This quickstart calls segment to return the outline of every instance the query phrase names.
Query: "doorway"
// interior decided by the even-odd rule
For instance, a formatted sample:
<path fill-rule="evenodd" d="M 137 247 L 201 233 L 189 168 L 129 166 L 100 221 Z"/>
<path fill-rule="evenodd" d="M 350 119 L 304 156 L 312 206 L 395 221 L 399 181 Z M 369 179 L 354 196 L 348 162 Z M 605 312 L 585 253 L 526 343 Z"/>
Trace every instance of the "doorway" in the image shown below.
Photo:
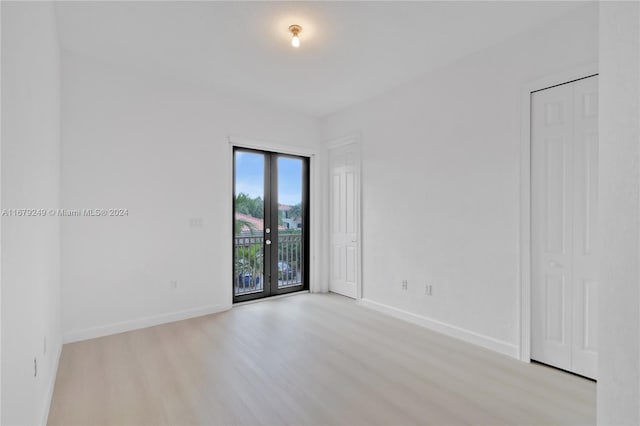
<path fill-rule="evenodd" d="M 598 260 L 596 243 L 598 199 L 598 88 L 597 75 L 584 78 L 531 93 L 531 322 L 531 359 L 594 379 L 597 375 L 598 284 L 597 279 Z"/>
<path fill-rule="evenodd" d="M 309 158 L 273 152 L 235 147 L 233 152 L 233 303 L 309 289 L 308 257 L 309 247 Z"/>

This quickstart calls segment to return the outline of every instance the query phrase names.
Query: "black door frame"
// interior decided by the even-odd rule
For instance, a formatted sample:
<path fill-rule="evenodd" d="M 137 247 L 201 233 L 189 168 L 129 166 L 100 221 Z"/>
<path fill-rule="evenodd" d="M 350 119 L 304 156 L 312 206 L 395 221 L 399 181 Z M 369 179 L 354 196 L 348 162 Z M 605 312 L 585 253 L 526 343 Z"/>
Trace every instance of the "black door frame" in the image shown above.
<path fill-rule="evenodd" d="M 237 303 L 300 291 L 309 290 L 309 263 L 310 231 L 309 224 L 310 208 L 309 204 L 310 178 L 310 157 L 237 146 L 233 146 L 232 209 L 232 289 L 233 303 Z M 239 295 L 235 295 L 235 253 L 235 209 L 236 187 L 236 155 L 238 151 L 264 155 L 265 160 L 264 175 L 264 198 L 263 255 L 264 281 L 263 290 L 259 292 Z M 277 200 L 278 186 L 278 158 L 290 158 L 302 160 L 302 246 L 301 285 L 278 288 L 278 204 Z M 270 246 L 265 243 L 268 239 L 272 240 Z M 266 230 L 270 228 L 272 232 L 267 235 Z"/>

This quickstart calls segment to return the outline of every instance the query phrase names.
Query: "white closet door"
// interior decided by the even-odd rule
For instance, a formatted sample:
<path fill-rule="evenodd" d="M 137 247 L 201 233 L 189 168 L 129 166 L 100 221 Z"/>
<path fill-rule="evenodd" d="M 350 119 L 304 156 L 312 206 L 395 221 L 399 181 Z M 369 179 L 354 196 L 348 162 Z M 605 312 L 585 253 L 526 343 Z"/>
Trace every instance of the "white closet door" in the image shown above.
<path fill-rule="evenodd" d="M 329 150 L 330 187 L 329 191 L 330 207 L 330 276 L 329 287 L 330 291 L 353 298 L 357 298 L 357 288 L 360 277 L 359 228 L 360 209 L 359 196 L 359 150 L 355 143 Z"/>
<path fill-rule="evenodd" d="M 597 277 L 599 260 L 595 251 L 594 243 L 597 236 L 598 190 L 598 85 L 597 76 L 574 82 L 574 182 L 575 192 L 573 259 L 573 302 L 574 306 L 572 362 L 572 371 L 585 376 L 595 378 L 597 373 L 598 284 Z"/>
<path fill-rule="evenodd" d="M 532 335 L 531 358 L 535 360 L 586 376 L 595 378 L 597 358 L 597 284 L 595 280 L 598 260 L 595 256 L 594 238 L 596 234 L 597 206 L 597 77 L 592 77 L 533 93 L 532 99 L 531 139 L 532 143 Z"/>
<path fill-rule="evenodd" d="M 531 358 L 567 370 L 571 369 L 572 317 L 571 288 L 572 284 L 573 202 L 572 174 L 573 126 L 573 89 L 570 84 L 534 93 L 532 97 L 532 302 L 532 337 Z"/>

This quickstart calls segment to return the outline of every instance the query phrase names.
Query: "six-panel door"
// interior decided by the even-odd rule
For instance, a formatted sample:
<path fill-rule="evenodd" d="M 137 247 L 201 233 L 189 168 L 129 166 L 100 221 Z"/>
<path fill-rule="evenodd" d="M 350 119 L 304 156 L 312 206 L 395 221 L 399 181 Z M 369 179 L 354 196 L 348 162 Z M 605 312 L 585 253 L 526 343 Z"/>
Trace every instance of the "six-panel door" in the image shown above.
<path fill-rule="evenodd" d="M 532 175 L 532 337 L 531 358 L 535 360 L 595 379 L 597 372 L 597 286 L 596 271 L 597 263 L 595 241 L 597 221 L 597 77 L 592 77 L 532 93 L 531 141 Z"/>
<path fill-rule="evenodd" d="M 329 190 L 330 232 L 330 275 L 329 290 L 352 298 L 357 298 L 357 288 L 359 277 L 359 251 L 358 236 L 360 208 L 359 197 L 359 166 L 358 147 L 355 143 L 332 149 L 329 154 L 330 186 Z"/>

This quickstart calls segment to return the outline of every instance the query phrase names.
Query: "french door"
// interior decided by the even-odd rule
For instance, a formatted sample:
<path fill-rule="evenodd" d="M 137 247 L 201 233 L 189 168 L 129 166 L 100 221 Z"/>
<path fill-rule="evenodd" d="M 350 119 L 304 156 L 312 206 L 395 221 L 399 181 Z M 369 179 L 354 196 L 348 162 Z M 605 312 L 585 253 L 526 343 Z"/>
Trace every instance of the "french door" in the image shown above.
<path fill-rule="evenodd" d="M 243 148 L 234 148 L 233 217 L 233 292 L 234 302 L 238 302 L 308 289 L 309 217 L 308 198 L 309 184 L 309 158 Z"/>

